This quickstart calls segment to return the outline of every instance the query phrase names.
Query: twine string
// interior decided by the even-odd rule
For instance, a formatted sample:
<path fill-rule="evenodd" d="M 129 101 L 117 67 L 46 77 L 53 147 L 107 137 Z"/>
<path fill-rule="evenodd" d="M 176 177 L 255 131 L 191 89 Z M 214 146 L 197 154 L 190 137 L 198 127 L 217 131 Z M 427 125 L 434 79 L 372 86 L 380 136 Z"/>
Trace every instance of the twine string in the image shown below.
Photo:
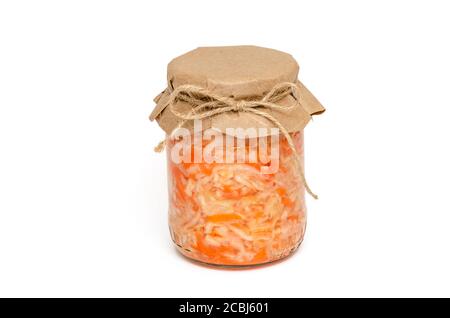
<path fill-rule="evenodd" d="M 286 82 L 277 85 L 260 100 L 237 100 L 215 94 L 203 88 L 191 85 L 183 85 L 176 88 L 170 95 L 166 105 L 173 114 L 182 121 L 172 130 L 170 136 L 173 137 L 178 129 L 184 126 L 185 123 L 192 120 L 200 120 L 213 117 L 219 114 L 230 112 L 244 112 L 251 113 L 266 119 L 275 125 L 286 139 L 290 148 L 294 155 L 300 171 L 301 180 L 306 190 L 314 199 L 318 199 L 318 196 L 312 192 L 305 178 L 303 166 L 301 158 L 296 149 L 293 139 L 285 127 L 273 116 L 263 109 L 283 111 L 291 109 L 296 106 L 299 106 L 298 89 L 295 84 Z M 178 111 L 175 107 L 178 100 L 192 105 L 192 109 L 186 112 Z M 281 105 L 276 103 L 288 95 L 292 95 L 297 103 L 287 106 Z M 154 151 L 161 152 L 165 146 L 165 139 L 156 146 Z"/>

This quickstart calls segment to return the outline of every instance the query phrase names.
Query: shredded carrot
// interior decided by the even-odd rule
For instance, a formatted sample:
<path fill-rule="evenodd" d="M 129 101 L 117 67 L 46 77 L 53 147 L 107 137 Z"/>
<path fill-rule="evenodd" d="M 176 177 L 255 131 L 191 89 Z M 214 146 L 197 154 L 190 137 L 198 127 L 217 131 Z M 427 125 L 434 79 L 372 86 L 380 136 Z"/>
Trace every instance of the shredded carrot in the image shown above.
<path fill-rule="evenodd" d="M 255 263 L 262 263 L 266 261 L 267 259 L 267 254 L 266 250 L 262 249 L 260 251 L 256 253 L 252 260 Z"/>
<path fill-rule="evenodd" d="M 273 173 L 267 174 L 260 173 L 260 168 L 268 164 L 261 161 L 232 164 L 222 163 L 170 163 L 169 176 L 170 194 L 169 217 L 170 225 L 174 240 L 180 247 L 180 251 L 187 256 L 206 263 L 225 265 L 251 265 L 269 262 L 277 259 L 290 252 L 302 239 L 305 227 L 305 215 L 303 189 L 299 172 L 288 143 L 284 138 L 280 138 L 279 169 Z M 297 149 L 303 150 L 302 133 L 294 133 L 292 136 Z M 175 143 L 169 140 L 167 149 L 169 152 Z M 195 152 L 201 150 L 192 148 L 191 155 Z M 228 150 L 224 148 L 224 153 Z"/>
<path fill-rule="evenodd" d="M 233 190 L 231 186 L 229 185 L 223 185 L 223 191 L 227 193 L 231 193 Z"/>
<path fill-rule="evenodd" d="M 277 193 L 281 196 L 286 196 L 286 192 L 287 193 L 285 189 L 280 187 L 276 189 Z"/>
<path fill-rule="evenodd" d="M 207 222 L 219 223 L 223 222 L 227 222 L 231 221 L 240 220 L 241 218 L 238 214 L 230 213 L 228 214 L 217 214 L 211 215 L 206 217 Z"/>
<path fill-rule="evenodd" d="M 285 206 L 289 207 L 292 207 L 294 204 L 291 200 L 286 197 L 284 197 L 282 198 L 282 202 Z"/>

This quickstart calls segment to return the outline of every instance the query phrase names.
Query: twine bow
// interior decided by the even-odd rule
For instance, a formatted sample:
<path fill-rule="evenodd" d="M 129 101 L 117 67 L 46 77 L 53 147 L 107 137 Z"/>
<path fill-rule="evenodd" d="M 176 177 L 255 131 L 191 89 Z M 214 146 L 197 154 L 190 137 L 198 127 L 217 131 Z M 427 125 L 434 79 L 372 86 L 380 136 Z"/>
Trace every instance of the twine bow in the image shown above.
<path fill-rule="evenodd" d="M 237 100 L 215 94 L 203 88 L 191 85 L 183 85 L 176 88 L 170 95 L 166 105 L 173 114 L 181 120 L 177 127 L 172 131 L 171 136 L 173 136 L 175 131 L 180 128 L 188 121 L 209 118 L 222 113 L 233 112 L 243 112 L 252 113 L 265 118 L 278 127 L 282 134 L 286 139 L 290 148 L 294 155 L 299 167 L 301 178 L 306 190 L 315 200 L 319 197 L 312 192 L 305 178 L 301 159 L 295 147 L 293 140 L 289 133 L 277 119 L 263 109 L 280 110 L 289 110 L 298 105 L 299 107 L 298 88 L 294 83 L 285 82 L 277 85 L 260 100 Z M 192 106 L 192 110 L 185 112 L 181 112 L 175 109 L 175 105 L 177 101 L 186 102 Z M 297 102 L 289 106 L 285 106 L 275 103 L 291 94 Z M 161 141 L 154 150 L 160 152 L 164 149 L 165 141 Z"/>

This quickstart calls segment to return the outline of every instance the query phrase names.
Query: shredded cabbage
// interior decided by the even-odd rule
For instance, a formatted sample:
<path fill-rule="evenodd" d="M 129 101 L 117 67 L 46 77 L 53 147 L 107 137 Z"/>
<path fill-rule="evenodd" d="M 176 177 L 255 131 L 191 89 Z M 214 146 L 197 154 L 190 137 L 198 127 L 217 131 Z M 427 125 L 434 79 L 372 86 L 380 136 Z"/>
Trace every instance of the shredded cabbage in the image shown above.
<path fill-rule="evenodd" d="M 295 158 L 285 138 L 279 137 L 279 171 L 267 174 L 261 173 L 260 169 L 264 164 L 260 153 L 257 163 L 182 163 L 176 164 L 169 158 L 169 221 L 172 238 L 182 254 L 196 260 L 210 264 L 225 265 L 252 265 L 266 263 L 285 257 L 298 247 L 303 238 L 306 224 L 306 214 L 304 198 L 304 189 Z M 291 134 L 299 154 L 303 159 L 303 132 Z M 168 154 L 176 141 L 167 139 Z M 251 143 L 246 143 L 248 149 Z M 191 148 L 195 151 L 203 150 Z"/>

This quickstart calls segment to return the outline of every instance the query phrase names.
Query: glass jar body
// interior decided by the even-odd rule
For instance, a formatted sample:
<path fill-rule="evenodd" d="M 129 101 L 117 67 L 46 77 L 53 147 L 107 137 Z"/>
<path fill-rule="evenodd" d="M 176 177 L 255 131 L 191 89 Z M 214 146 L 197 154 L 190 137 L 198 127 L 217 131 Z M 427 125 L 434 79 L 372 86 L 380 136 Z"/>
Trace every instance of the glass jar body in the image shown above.
<path fill-rule="evenodd" d="M 211 147 L 211 140 L 205 140 L 203 133 L 191 134 L 189 142 L 167 138 L 169 202 L 169 226 L 172 239 L 181 253 L 191 259 L 205 263 L 224 266 L 245 266 L 263 264 L 281 259 L 292 253 L 302 242 L 306 225 L 306 211 L 303 185 L 299 169 L 304 166 L 298 164 L 298 158 L 303 164 L 303 130 L 291 134 L 298 156 L 295 155 L 287 140 L 281 135 L 240 140 L 223 134 L 223 143 Z"/>

